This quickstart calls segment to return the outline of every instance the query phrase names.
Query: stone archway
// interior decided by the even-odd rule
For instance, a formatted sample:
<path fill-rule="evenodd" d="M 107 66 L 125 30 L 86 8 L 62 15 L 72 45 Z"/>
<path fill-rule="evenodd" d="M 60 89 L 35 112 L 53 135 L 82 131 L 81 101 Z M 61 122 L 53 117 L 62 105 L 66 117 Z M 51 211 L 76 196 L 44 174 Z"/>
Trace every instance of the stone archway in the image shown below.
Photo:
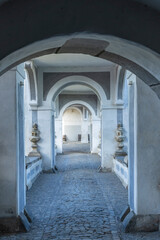
<path fill-rule="evenodd" d="M 102 105 L 102 106 L 106 106 L 109 101 L 107 98 L 106 94 L 103 89 L 100 85 L 90 78 L 82 76 L 73 76 L 66 77 L 62 79 L 55 84 L 53 86 L 49 91 L 45 102 L 42 103 L 47 106 L 51 106 L 52 103 L 64 88 L 71 85 L 76 84 L 86 85 L 87 86 L 91 88 L 95 93 L 98 97 Z"/>
<path fill-rule="evenodd" d="M 102 126 L 100 131 L 101 133 L 101 165 L 102 169 L 107 169 L 111 170 L 112 166 L 112 157 L 114 153 L 115 149 L 114 134 L 114 130 L 116 127 L 116 106 L 111 106 L 112 104 L 111 100 L 106 98 L 108 97 L 107 96 L 102 86 L 92 79 L 88 77 L 82 76 L 78 76 L 75 75 L 71 76 L 65 77 L 54 84 L 50 89 L 47 95 L 46 100 L 47 101 L 43 101 L 43 106 L 48 108 L 52 108 L 54 111 L 54 106 L 53 102 L 63 89 L 68 86 L 76 84 L 86 85 L 94 91 L 99 99 L 100 103 L 101 113 L 101 122 Z M 99 125 L 96 121 L 93 122 L 95 123 L 94 130 L 96 131 L 96 125 Z M 110 122 L 110 125 L 105 125 L 106 120 Z M 112 115 L 113 119 L 114 117 L 114 121 L 109 120 Z M 96 148 L 95 146 L 92 150 L 97 152 Z M 108 149 L 104 146 L 108 143 Z M 107 140 L 105 136 L 108 132 L 108 135 Z M 96 132 L 96 136 L 98 136 L 98 133 Z M 95 145 L 93 146 L 97 145 L 97 140 Z M 61 153 L 62 151 L 62 147 L 60 151 Z M 109 116 L 110 113 L 110 117 Z M 98 127 L 99 130 L 99 126 Z"/>
<path fill-rule="evenodd" d="M 44 4 L 44 1 L 33 1 L 29 3 L 25 1 L 18 1 L 13 1 L 2 4 L 0 8 L 1 24 L 0 28 L 1 36 L 0 42 L 2 51 L 0 55 L 1 63 L 1 75 L 8 69 L 25 60 L 33 57 L 37 54 L 41 55 L 55 51 L 58 52 L 65 42 L 74 38 L 80 39 L 85 38 L 86 43 L 81 53 L 89 54 L 111 60 L 131 70 L 153 89 L 159 97 L 160 94 L 159 71 L 160 36 L 156 33 L 159 33 L 159 13 L 153 9 L 145 6 L 141 4 L 125 0 L 104 2 L 94 1 L 92 11 L 87 10 L 91 3 L 89 0 L 78 4 L 73 0 L 71 9 L 63 0 L 55 6 L 52 0 Z M 136 200 L 136 205 L 131 209 L 137 214 L 150 214 L 159 213 L 159 186 L 159 179 L 155 172 L 159 171 L 157 157 L 158 154 L 156 144 L 159 140 L 156 132 L 158 128 L 158 123 L 156 117 L 160 118 L 155 108 L 159 109 L 159 104 L 157 98 L 154 94 L 149 92 L 149 88 L 139 85 L 141 91 L 146 90 L 151 98 L 146 100 L 152 110 L 152 117 L 145 115 L 145 123 L 148 118 L 149 129 L 143 129 L 144 136 L 149 131 L 155 133 L 155 141 L 149 144 L 144 137 L 145 146 L 145 150 L 152 145 L 154 166 L 147 161 L 147 165 L 153 173 L 155 177 L 153 182 L 149 178 L 147 172 L 144 167 L 142 158 L 136 164 L 138 170 L 144 170 L 143 174 L 146 178 L 148 185 L 145 189 L 143 198 L 146 199 L 149 194 L 156 199 L 150 199 L 148 208 L 142 207 L 140 186 L 144 186 L 140 180 L 141 172 L 135 175 L 135 195 L 133 196 Z M 72 51 L 69 47 L 69 52 L 77 52 L 78 50 L 74 50 L 77 46 L 77 42 L 74 42 Z M 13 187 L 17 189 L 18 176 Z M 48 39 L 53 36 L 57 36 L 53 45 L 53 39 Z M 20 211 L 16 209 L 15 218 L 19 215 Z M 137 105 L 138 111 L 138 121 L 140 116 L 140 109 Z M 19 201 L 16 196 L 15 210 Z M 143 121 L 140 121 L 139 130 L 143 125 Z M 62 21 L 66 24 L 54 24 Z M 42 17 L 47 11 L 47 18 Z M 73 34 L 78 31 L 81 34 Z M 116 37 L 108 37 L 109 34 Z M 94 33 L 92 34 L 86 34 L 85 32 Z M 148 189 L 154 191 L 149 193 Z M 69 12 L 69 14 L 64 14 L 64 12 Z M 97 46 L 101 46 L 97 51 Z M 5 168 L 1 170 L 5 173 Z M 76 19 L 72 25 L 73 19 Z M 61 35 L 66 37 L 57 37 Z M 61 39 L 61 45 L 58 43 Z M 82 17 L 81 11 L 84 13 Z M 130 19 L 129 23 L 126 19 Z M 12 14 L 7 14 L 12 11 Z"/>
<path fill-rule="evenodd" d="M 69 143 L 78 142 L 78 135 L 81 134 L 81 128 L 83 120 L 83 115 L 82 110 L 77 107 L 78 106 L 71 106 L 65 109 L 65 112 L 64 110 L 61 120 L 62 118 L 62 135 L 59 137 L 62 139 L 64 134 L 66 137 L 66 138 L 64 142 L 62 142 L 62 149 L 63 147 L 63 143 Z M 60 133 L 59 128 L 56 132 L 56 137 L 58 132 L 58 134 Z M 57 130 L 56 121 L 55 122 L 55 131 L 56 129 Z"/>
<path fill-rule="evenodd" d="M 93 108 L 88 103 L 81 100 L 76 100 L 69 102 L 63 106 L 60 112 L 58 117 L 56 118 L 55 119 L 55 127 L 60 134 L 57 136 L 56 140 L 58 147 L 57 145 L 57 149 L 59 153 L 62 153 L 62 136 L 61 138 L 62 132 L 62 118 L 63 114 L 67 108 L 71 106 L 76 104 L 84 106 L 91 114 L 92 118 L 92 126 L 91 143 L 91 152 L 93 153 L 97 153 L 97 148 L 99 144 L 99 140 L 100 126 L 100 118 L 95 115 L 95 112 Z"/>
<path fill-rule="evenodd" d="M 2 74 L 9 69 L 14 66 L 20 63 L 35 57 L 53 53 L 82 53 L 105 59 L 116 63 L 124 67 L 135 74 L 153 89 L 159 97 L 159 71 L 160 67 L 159 58 L 157 54 L 141 45 L 135 44 L 131 42 L 111 36 L 95 34 L 78 33 L 78 34 L 62 36 L 60 37 L 55 37 L 34 43 L 19 50 L 18 50 L 7 57 L 0 61 L 0 74 Z M 83 46 L 81 49 L 80 45 L 81 40 L 83 42 Z M 150 62 L 154 62 L 154 64 L 150 67 Z M 98 49 L 95 53 L 95 48 Z M 70 47 L 68 49 L 68 43 Z"/>
<path fill-rule="evenodd" d="M 132 208 L 133 206 L 133 210 L 134 208 L 137 215 L 140 211 L 141 212 L 140 210 L 142 209 L 139 207 L 137 212 L 137 205 L 133 205 Z M 136 183 L 138 187 L 138 180 Z M 137 193 L 137 191 L 134 197 L 138 196 L 136 195 Z M 156 198 L 157 200 L 157 196 L 156 194 Z M 145 213 L 145 212 L 146 211 L 142 212 Z M 136 188 L 135 191 L 137 190 Z M 152 208 L 151 210 L 153 210 Z M 155 84 L 156 84 L 156 83 L 155 82 Z M 154 87 L 154 86 L 153 85 L 153 87 Z M 50 99 L 51 101 L 51 98 Z M 107 102 L 107 101 L 106 100 L 106 102 Z M 137 180 L 137 179 L 136 178 L 136 180 Z M 147 194 L 147 193 L 146 192 L 146 194 Z M 136 201 L 136 203 L 137 203 L 137 202 Z M 148 211 L 147 210 L 147 212 L 148 212 Z M 152 211 L 151 212 L 152 214 Z"/>
<path fill-rule="evenodd" d="M 88 103 L 81 100 L 75 100 L 73 101 L 72 101 L 64 105 L 59 114 L 59 118 L 62 118 L 62 116 L 66 108 L 70 107 L 72 105 L 79 104 L 86 107 L 90 112 L 92 116 L 93 120 L 94 119 L 96 118 L 95 111 L 93 109 Z"/>

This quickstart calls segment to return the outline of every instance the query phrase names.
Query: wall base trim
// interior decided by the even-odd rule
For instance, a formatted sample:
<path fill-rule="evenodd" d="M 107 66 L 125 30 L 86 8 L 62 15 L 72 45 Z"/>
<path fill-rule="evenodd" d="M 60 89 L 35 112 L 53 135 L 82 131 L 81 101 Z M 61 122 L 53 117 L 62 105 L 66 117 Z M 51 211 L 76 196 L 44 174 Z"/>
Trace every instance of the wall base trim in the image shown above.
<path fill-rule="evenodd" d="M 148 232 L 159 231 L 160 217 L 160 215 L 157 214 L 153 215 L 134 215 L 136 214 L 132 211 L 130 211 L 126 217 L 124 219 L 122 223 L 123 223 L 123 228 L 126 233 L 131 232 Z"/>
<path fill-rule="evenodd" d="M 122 221 L 123 223 L 123 221 L 129 213 L 130 212 L 130 208 L 129 205 L 127 205 L 122 212 L 120 216 L 120 221 Z"/>
<path fill-rule="evenodd" d="M 25 213 L 19 213 L 21 214 L 17 217 L 8 217 L 0 218 L 0 233 L 9 233 L 24 232 L 28 232 L 30 229 L 31 225 L 27 218 L 24 214 Z"/>
<path fill-rule="evenodd" d="M 55 173 L 53 174 L 57 173 L 57 169 L 56 171 L 57 168 L 53 167 L 55 168 L 52 168 L 47 170 L 43 170 L 42 172 L 48 174 L 52 174 Z"/>
<path fill-rule="evenodd" d="M 98 172 L 107 173 L 108 172 L 112 172 L 112 168 L 100 167 L 99 166 Z"/>

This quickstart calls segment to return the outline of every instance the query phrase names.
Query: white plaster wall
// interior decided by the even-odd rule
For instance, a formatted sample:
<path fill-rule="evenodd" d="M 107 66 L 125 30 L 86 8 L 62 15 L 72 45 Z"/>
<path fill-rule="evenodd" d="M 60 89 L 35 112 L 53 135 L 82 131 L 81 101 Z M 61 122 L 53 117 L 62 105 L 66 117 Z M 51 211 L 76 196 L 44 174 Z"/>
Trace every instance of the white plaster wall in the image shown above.
<path fill-rule="evenodd" d="M 16 177 L 18 161 L 17 160 L 17 136 L 16 125 L 17 127 L 16 118 L 16 84 L 15 77 L 16 71 L 9 71 L 0 78 L 0 97 L 1 101 L 6 103 L 1 105 L 0 123 L 0 150 L 1 154 L 0 167 L 0 187 L 1 191 L 0 196 L 0 217 L 16 216 L 17 212 L 17 200 L 18 202 L 17 195 L 17 175 Z M 7 87 L 10 86 L 10 88 Z"/>
<path fill-rule="evenodd" d="M 123 133 L 125 137 L 124 142 L 124 151 L 128 153 L 128 81 L 127 81 L 128 79 L 127 78 L 128 74 L 126 74 L 126 76 L 124 80 L 123 96 L 123 100 L 124 104 L 123 107 L 124 105 L 123 112 L 123 127 L 124 133 Z"/>
<path fill-rule="evenodd" d="M 28 156 L 29 152 L 32 150 L 31 145 L 32 145 L 30 140 L 28 139 L 31 137 L 32 127 L 32 112 L 29 105 L 30 98 L 29 97 L 29 85 L 28 80 L 25 75 L 24 88 L 24 122 L 25 138 L 25 155 Z"/>
<path fill-rule="evenodd" d="M 56 148 L 57 153 L 62 153 L 62 141 L 63 143 L 62 138 L 62 120 L 60 119 L 55 118 L 55 144 L 57 148 L 57 150 Z"/>
<path fill-rule="evenodd" d="M 137 100 L 135 95 L 136 89 L 136 80 L 134 81 L 130 81 L 129 85 L 128 86 L 128 91 L 129 95 L 128 100 L 128 122 L 128 172 L 129 176 L 128 181 L 128 199 L 131 210 L 135 211 L 134 210 L 135 206 L 135 195 L 136 197 L 135 190 L 134 178 L 135 172 L 135 148 L 136 140 L 135 142 L 136 125 L 135 127 L 136 119 L 136 110 L 135 112 L 136 102 Z"/>
<path fill-rule="evenodd" d="M 100 119 L 95 119 L 97 120 L 92 120 L 92 151 L 91 149 L 92 153 L 98 153 L 98 146 L 100 143 L 100 135 L 101 123 Z"/>
<path fill-rule="evenodd" d="M 78 139 L 78 134 L 81 134 L 81 129 L 82 117 L 80 112 L 74 108 L 70 108 L 65 111 L 62 118 L 63 134 L 67 136 L 67 141 L 77 141 Z"/>
<path fill-rule="evenodd" d="M 59 109 L 60 111 L 59 102 L 59 95 L 58 95 L 54 103 L 53 102 L 55 111 L 55 117 L 58 117 L 59 115 Z"/>
<path fill-rule="evenodd" d="M 90 127 L 89 129 L 90 124 L 89 124 L 88 120 L 83 120 L 81 123 L 81 142 L 84 143 L 88 143 L 88 135 L 90 132 Z"/>
<path fill-rule="evenodd" d="M 124 105 L 123 112 L 123 125 L 125 138 L 124 141 L 124 151 L 128 153 L 128 126 L 129 128 L 128 124 L 129 122 L 128 113 L 129 115 L 128 108 L 128 96 L 129 92 L 128 94 L 129 88 L 128 83 L 131 82 L 135 82 L 136 80 L 136 75 L 132 73 L 129 71 L 127 71 L 125 77 L 124 81 L 123 94 L 123 104 L 124 102 L 123 107 Z"/>
<path fill-rule="evenodd" d="M 135 212 L 138 214 L 160 214 L 160 157 L 160 150 L 159 146 L 160 140 L 160 133 L 159 129 L 160 117 L 160 101 L 155 93 L 145 84 L 141 80 L 137 78 L 137 102 L 135 115 L 137 116 L 136 123 L 136 130 L 135 159 L 135 195 Z"/>
<path fill-rule="evenodd" d="M 17 141 L 17 155 L 18 167 L 17 172 L 18 184 L 18 188 L 17 192 L 18 196 L 17 213 L 23 212 L 25 204 L 26 204 L 26 192 L 25 173 L 25 156 L 24 158 L 25 153 L 24 134 L 24 83 L 25 75 L 24 68 L 24 64 L 21 64 L 16 67 L 16 105 L 17 111 L 16 109 L 17 115 Z"/>
<path fill-rule="evenodd" d="M 39 150 L 42 156 L 42 169 L 47 171 L 54 167 L 53 164 L 53 147 L 54 149 L 52 138 L 53 131 L 52 120 L 51 121 L 53 112 L 52 110 L 47 110 L 47 109 L 45 110 L 39 110 L 38 113 L 38 125 L 40 133 L 40 141 L 38 142 Z"/>
<path fill-rule="evenodd" d="M 102 159 L 101 164 L 102 168 L 105 168 L 112 169 L 113 163 L 113 154 L 115 153 L 116 145 L 115 136 L 115 132 L 117 125 L 117 109 L 111 108 L 102 109 L 101 114 L 101 122 L 102 126 L 101 131 L 101 157 Z"/>
<path fill-rule="evenodd" d="M 101 105 L 100 101 L 97 97 L 97 117 L 100 117 L 100 113 Z"/>
<path fill-rule="evenodd" d="M 23 84 L 23 76 L 18 73 L 15 69 L 9 71 L 0 77 L 0 100 L 1 104 L 0 125 L 0 151 L 1 155 L 0 164 L 0 217 L 14 217 L 18 215 L 20 211 L 24 208 L 25 201 L 24 180 L 24 159 L 18 157 L 20 156 L 19 151 L 21 151 L 20 144 L 23 148 L 23 141 L 19 136 L 19 129 L 24 127 L 22 126 L 18 126 L 18 107 L 20 103 L 17 93 L 17 83 L 22 80 Z M 21 188 L 20 182 L 24 186 Z M 20 174 L 19 170 L 21 170 L 21 178 Z M 22 141 L 19 142 L 20 138 Z"/>

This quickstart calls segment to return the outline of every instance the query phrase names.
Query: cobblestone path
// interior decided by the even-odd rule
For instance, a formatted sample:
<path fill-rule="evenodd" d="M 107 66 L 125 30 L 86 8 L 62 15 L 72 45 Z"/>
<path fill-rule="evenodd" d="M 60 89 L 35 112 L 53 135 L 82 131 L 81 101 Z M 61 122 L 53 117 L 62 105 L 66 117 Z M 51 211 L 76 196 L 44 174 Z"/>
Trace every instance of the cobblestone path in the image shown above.
<path fill-rule="evenodd" d="M 85 240 L 89 239 L 96 240 L 136 240 L 144 239 L 149 240 L 153 239 L 157 240 L 160 239 L 160 233 L 155 233 L 149 234 L 145 233 L 137 234 L 122 234 L 119 227 L 119 222 L 117 218 L 127 203 L 127 192 L 113 173 L 100 173 L 96 170 L 100 165 L 100 161 L 99 156 L 87 154 L 73 153 L 75 154 L 63 155 L 57 157 L 57 166 L 60 171 L 56 174 L 41 174 L 31 189 L 27 194 L 27 204 L 29 209 L 33 216 L 33 221 L 31 231 L 27 233 L 22 233 L 3 236 L 0 239 L 37 240 L 41 239 L 46 240 L 54 239 L 57 240 Z"/>
<path fill-rule="evenodd" d="M 63 151 L 65 154 L 70 153 L 90 153 L 90 143 L 73 142 L 72 142 L 67 142 L 63 144 Z"/>

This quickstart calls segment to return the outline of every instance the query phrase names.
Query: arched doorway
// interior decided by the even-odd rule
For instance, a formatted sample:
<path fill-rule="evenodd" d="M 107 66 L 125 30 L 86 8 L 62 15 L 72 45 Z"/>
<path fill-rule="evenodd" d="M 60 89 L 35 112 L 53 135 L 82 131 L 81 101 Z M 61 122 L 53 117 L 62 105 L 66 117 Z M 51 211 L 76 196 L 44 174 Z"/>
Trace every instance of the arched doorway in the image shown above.
<path fill-rule="evenodd" d="M 136 35 L 132 30 L 129 25 L 123 24 L 119 27 L 120 21 L 115 21 L 119 24 L 111 24 L 112 27 L 108 26 L 104 26 L 107 22 L 110 23 L 110 21 L 104 21 L 109 16 L 112 21 L 116 20 L 113 13 L 111 17 L 111 13 L 115 12 L 117 17 L 122 15 L 116 11 L 117 7 L 116 3 L 110 3 L 109 6 L 113 6 L 112 11 L 107 16 L 106 12 L 102 11 L 104 14 L 102 20 L 98 20 L 96 25 L 92 28 L 91 20 L 89 26 L 85 27 L 84 21 L 77 21 L 80 25 L 78 29 L 83 30 L 93 29 L 92 32 L 105 34 L 109 33 L 122 39 L 115 39 L 117 38 L 99 36 L 98 40 L 103 39 L 105 42 L 102 48 L 98 52 L 94 53 L 104 58 L 111 59 L 131 70 L 136 73 L 137 71 L 137 76 L 141 76 L 142 80 L 144 80 L 157 94 L 159 97 L 159 84 L 158 80 L 159 78 L 157 69 L 159 69 L 159 55 L 146 48 L 145 47 L 150 47 L 150 49 L 155 50 L 158 54 L 159 50 L 159 42 L 157 34 L 159 27 L 158 21 L 157 20 L 153 28 L 152 20 L 148 26 L 149 32 L 151 33 L 150 37 L 146 37 L 146 31 L 142 28 L 146 25 L 144 24 L 137 24 Z M 40 39 L 45 39 L 50 36 L 52 36 L 56 33 L 66 33 L 62 28 L 58 31 L 53 32 L 51 31 L 49 35 L 45 32 L 40 38 L 39 34 L 43 32 L 37 30 L 38 36 L 26 33 L 31 37 L 31 39 L 25 38 L 23 33 L 23 41 L 14 41 L 14 43 L 18 45 L 7 44 L 11 48 L 5 46 L 2 53 L 1 70 L 2 71 L 13 64 L 17 64 L 18 60 L 20 62 L 27 57 L 31 58 L 30 57 L 32 53 L 34 54 L 40 51 L 40 47 L 43 43 L 43 50 L 45 51 L 51 47 L 46 47 L 50 40 L 42 42 L 37 45 L 37 50 L 33 47 L 37 44 L 28 47 L 29 48 L 18 50 L 22 47 L 26 46 L 30 43 L 35 42 Z M 149 9 L 146 13 L 144 5 L 137 5 L 134 3 L 126 5 L 128 10 L 126 12 L 127 16 L 132 13 L 133 9 L 138 9 L 137 15 L 140 17 L 133 20 L 139 23 L 139 18 L 142 20 L 143 23 L 148 19 L 148 13 L 150 18 L 154 20 L 157 13 L 153 9 Z M 138 205 L 134 209 L 135 212 L 138 213 L 137 209 L 139 209 L 139 203 L 137 197 L 140 193 L 140 189 L 137 188 L 140 183 L 137 179 L 135 181 L 137 189 L 135 189 L 136 193 L 135 197 Z M 16 20 L 11 27 L 8 22 L 8 32 L 13 34 L 13 26 L 19 26 L 17 19 L 20 24 L 24 21 L 19 21 L 19 19 L 15 18 Z M 5 38 L 8 43 L 8 39 L 9 39 L 2 29 L 1 34 L 2 47 L 6 43 Z M 9 8 L 13 5 L 7 4 L 2 7 L 4 15 Z M 91 49 L 97 49 L 93 45 L 94 41 L 90 41 L 86 36 L 87 41 L 92 45 Z M 106 52 L 107 45 L 106 40 L 110 40 L 110 47 Z M 67 33 L 71 33 L 75 32 L 75 29 L 69 28 Z M 56 51 L 53 48 L 56 49 L 60 47 L 57 43 L 58 47 L 56 45 L 52 46 L 52 51 Z M 108 9 L 105 4 L 105 8 L 103 4 L 98 6 L 102 9 Z M 150 132 L 154 132 L 154 127 L 149 125 Z M 154 192 L 156 200 L 158 198 L 158 190 Z M 158 176 L 153 184 L 157 186 L 158 182 Z M 27 6 L 22 10 L 27 13 L 28 9 Z M 153 103 L 156 103 L 157 98 L 152 96 L 154 99 Z M 33 3 L 33 8 L 37 8 L 37 4 Z M 150 66 L 150 61 L 154 62 L 154 66 Z M 19 8 L 18 1 L 14 7 Z M 122 38 L 132 41 L 133 42 L 127 42 Z M 155 207 L 153 212 L 159 212 Z M 138 43 L 143 44 L 144 47 L 139 45 L 135 44 Z M 88 45 L 85 45 L 84 50 L 86 51 Z M 34 25 L 37 21 L 33 21 L 34 24 L 32 26 L 35 30 Z M 23 26 L 22 32 L 27 30 Z M 98 36 L 94 34 L 94 40 L 96 37 L 96 41 Z M 93 19 L 93 14 L 91 11 L 91 19 Z M 152 155 L 156 161 L 157 156 Z M 77 18 L 82 20 L 79 14 Z M 41 11 L 32 11 L 35 12 L 41 13 Z M 62 46 L 65 41 L 61 41 Z M 39 8 L 43 7 L 40 3 Z M 49 8 L 50 4 L 45 5 Z M 148 194 L 147 189 L 144 193 Z M 154 126 L 156 121 L 154 117 Z M 146 131 L 145 129 L 143 133 L 145 135 Z M 156 139 L 158 139 L 158 137 L 155 133 Z M 53 16 L 57 16 L 58 15 L 50 14 Z M 151 170 L 153 166 L 149 166 Z M 74 8 L 77 9 L 77 8 L 74 4 Z M 24 15 L 26 14 L 22 14 L 21 19 Z M 149 118 L 149 115 L 144 115 Z M 155 142 L 153 148 L 155 147 L 156 141 Z M 144 215 L 147 212 L 143 211 Z M 23 2 L 21 6 L 26 3 Z M 40 28 L 40 21 L 38 25 Z M 118 31 L 122 29 L 123 27 L 123 31 Z M 83 35 L 78 34 L 79 37 Z M 93 36 L 90 35 L 91 40 Z M 70 37 L 67 36 L 68 41 Z M 16 53 L 12 54 L 14 50 Z M 146 142 L 146 149 L 148 146 Z M 143 170 L 143 163 L 141 166 Z M 28 21 L 26 21 L 26 26 L 27 25 Z M 72 45 L 75 46 L 76 42 Z M 125 14 L 122 16 L 125 18 Z M 155 169 L 152 171 L 155 173 Z M 16 214 L 19 214 L 18 210 Z M 33 18 L 35 17 L 31 14 Z M 5 17 L 3 19 L 5 22 Z M 151 100 L 149 98 L 148 102 Z M 80 26 L 84 26 L 82 28 Z M 117 46 L 121 46 L 120 48 Z M 125 50 L 128 49 L 128 51 Z M 147 170 L 146 173 L 147 176 Z"/>

